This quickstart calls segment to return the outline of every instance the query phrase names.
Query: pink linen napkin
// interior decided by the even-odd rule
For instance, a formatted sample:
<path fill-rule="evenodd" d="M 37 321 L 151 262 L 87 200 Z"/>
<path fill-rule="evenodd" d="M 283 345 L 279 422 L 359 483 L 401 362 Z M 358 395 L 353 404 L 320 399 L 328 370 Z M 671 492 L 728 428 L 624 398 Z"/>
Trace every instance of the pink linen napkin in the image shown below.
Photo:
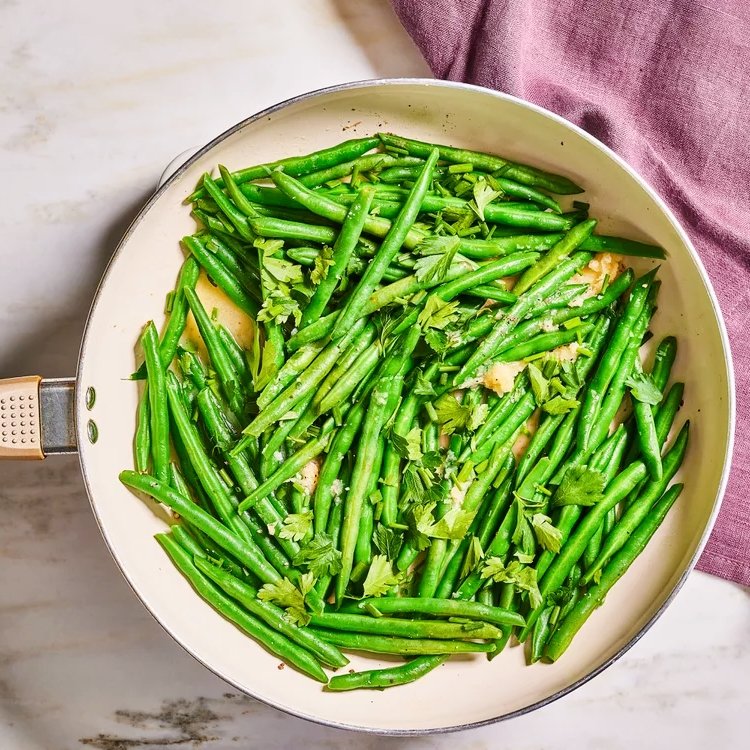
<path fill-rule="evenodd" d="M 705 571 L 750 586 L 750 278 L 750 16 L 748 0 L 444 0 L 393 0 L 394 7 L 437 77 L 468 82 L 504 91 L 552 110 L 591 133 L 623 157 L 649 181 L 670 206 L 692 238 L 717 291 L 731 339 L 737 385 L 737 432 L 731 477 L 719 518 L 698 567 Z"/>

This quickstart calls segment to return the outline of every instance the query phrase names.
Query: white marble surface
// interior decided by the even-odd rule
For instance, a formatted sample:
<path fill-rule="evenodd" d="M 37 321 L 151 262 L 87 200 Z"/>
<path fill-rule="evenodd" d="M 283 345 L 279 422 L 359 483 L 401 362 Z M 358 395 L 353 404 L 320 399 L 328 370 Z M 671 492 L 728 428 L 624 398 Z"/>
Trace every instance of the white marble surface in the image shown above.
<path fill-rule="evenodd" d="M 272 3 L 261 0 L 226 0 L 211 4 L 172 0 L 126 2 L 7 0 L 0 2 L 0 206 L 0 376 L 38 372 L 51 376 L 73 373 L 80 333 L 97 279 L 117 240 L 167 162 L 184 149 L 201 143 L 252 112 L 296 93 L 342 81 L 381 76 L 427 75 L 426 67 L 384 0 L 300 0 Z M 695 572 L 668 612 L 631 652 L 597 679 L 553 705 L 527 717 L 453 736 L 390 740 L 348 734 L 303 723 L 240 696 L 184 653 L 146 613 L 120 576 L 102 542 L 85 497 L 75 457 L 34 464 L 3 464 L 0 472 L 0 747 L 10 750 L 70 750 L 84 746 L 112 750 L 177 747 L 226 748 L 350 747 L 437 748 L 595 748 L 747 746 L 746 712 L 750 702 L 746 675 L 750 672 L 750 591 Z"/>

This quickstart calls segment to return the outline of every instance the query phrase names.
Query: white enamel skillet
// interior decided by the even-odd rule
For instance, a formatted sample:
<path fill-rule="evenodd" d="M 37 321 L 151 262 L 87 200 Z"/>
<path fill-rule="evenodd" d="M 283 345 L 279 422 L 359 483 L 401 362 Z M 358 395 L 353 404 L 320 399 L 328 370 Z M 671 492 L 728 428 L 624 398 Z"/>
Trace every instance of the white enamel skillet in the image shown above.
<path fill-rule="evenodd" d="M 734 421 L 733 377 L 728 340 L 715 295 L 698 255 L 667 206 L 631 168 L 597 140 L 554 114 L 509 96 L 467 85 L 426 80 L 383 80 L 343 85 L 300 96 L 255 115 L 216 138 L 175 172 L 145 205 L 121 241 L 105 273 L 94 300 L 83 339 L 76 382 L 25 378 L 0 382 L 0 457 L 35 457 L 77 448 L 92 508 L 115 561 L 146 608 L 189 653 L 236 688 L 288 713 L 328 725 L 389 734 L 420 734 L 475 726 L 531 711 L 567 693 L 599 673 L 632 646 L 663 611 L 694 566 L 715 519 L 729 471 Z M 131 379 L 134 347 L 143 322 L 163 319 L 165 293 L 172 288 L 183 257 L 178 240 L 195 229 L 184 200 L 203 173 L 222 163 L 233 169 L 312 151 L 379 130 L 492 152 L 568 175 L 584 186 L 601 231 L 657 243 L 669 253 L 660 271 L 662 288 L 652 329 L 658 338 L 671 332 L 679 338 L 679 353 L 673 375 L 686 383 L 685 402 L 678 421 L 691 418 L 691 445 L 681 476 L 686 489 L 653 541 L 586 624 L 559 663 L 525 666 L 521 647 L 508 648 L 491 663 L 483 658 L 454 659 L 414 684 L 381 692 L 327 693 L 314 681 L 286 668 L 205 604 L 172 566 L 152 536 L 165 528 L 166 514 L 134 496 L 117 481 L 120 469 L 132 467 L 132 439 L 138 387 Z M 352 668 L 372 668 L 378 661 L 354 657 Z"/>

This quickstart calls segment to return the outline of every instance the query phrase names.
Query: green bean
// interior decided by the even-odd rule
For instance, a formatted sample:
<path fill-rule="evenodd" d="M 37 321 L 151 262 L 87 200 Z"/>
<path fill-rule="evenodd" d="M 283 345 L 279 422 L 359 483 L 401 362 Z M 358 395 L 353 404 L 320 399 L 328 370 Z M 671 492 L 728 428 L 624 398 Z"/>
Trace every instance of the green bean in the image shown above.
<path fill-rule="evenodd" d="M 493 173 L 499 170 L 502 176 L 528 186 L 541 188 L 554 193 L 565 194 L 584 192 L 581 188 L 566 177 L 549 173 L 524 165 L 514 163 L 499 157 L 479 152 L 438 145 L 440 159 L 454 163 L 468 163 L 480 170 Z M 380 133 L 379 137 L 386 146 L 396 146 L 413 155 L 423 157 L 437 146 L 391 134 Z"/>
<path fill-rule="evenodd" d="M 633 411 L 635 419 L 638 442 L 642 459 L 646 466 L 652 479 L 659 480 L 663 472 L 660 450 L 653 413 L 650 404 L 642 402 L 633 397 Z"/>
<path fill-rule="evenodd" d="M 359 610 L 366 611 L 372 608 L 383 614 L 424 614 L 439 617 L 467 618 L 497 625 L 504 625 L 511 624 L 521 626 L 525 624 L 524 619 L 520 614 L 474 602 L 455 599 L 431 599 L 407 597 L 388 597 L 383 598 L 359 600 L 356 605 Z"/>
<path fill-rule="evenodd" d="M 516 473 L 516 486 L 519 486 L 530 470 L 541 456 L 550 440 L 552 439 L 560 426 L 570 412 L 555 415 L 544 413 L 537 429 L 534 433 L 525 452 L 519 462 Z"/>
<path fill-rule="evenodd" d="M 575 635 L 595 609 L 600 606 L 609 590 L 622 576 L 646 546 L 666 516 L 683 489 L 683 484 L 676 484 L 668 489 L 631 535 L 626 544 L 621 548 L 604 569 L 598 583 L 588 590 L 558 626 L 547 645 L 545 656 L 552 661 L 559 659 Z"/>
<path fill-rule="evenodd" d="M 510 438 L 526 421 L 536 409 L 536 403 L 532 391 L 526 391 L 521 397 L 506 419 L 489 437 L 470 453 L 469 459 L 475 466 L 487 459 L 496 444 L 502 444 Z"/>
<path fill-rule="evenodd" d="M 485 558 L 496 557 L 504 557 L 510 549 L 512 536 L 516 525 L 517 503 L 511 503 L 503 520 L 497 530 L 490 544 L 485 551 Z M 463 581 L 454 594 L 455 598 L 465 600 L 471 598 L 480 589 L 484 582 L 478 571 L 473 571 Z"/>
<path fill-rule="evenodd" d="M 315 658 L 306 651 L 292 642 L 285 636 L 267 626 L 240 607 L 228 597 L 223 594 L 198 570 L 189 554 L 167 534 L 160 533 L 154 536 L 167 553 L 175 565 L 188 580 L 199 595 L 221 614 L 238 626 L 270 651 L 320 682 L 327 683 L 327 677 Z"/>
<path fill-rule="evenodd" d="M 468 640 L 448 640 L 395 637 L 336 631 L 311 628 L 311 631 L 330 643 L 347 649 L 377 653 L 408 655 L 421 655 L 467 653 L 486 653 L 492 649 L 492 645 Z"/>
<path fill-rule="evenodd" d="M 500 632 L 494 625 L 487 623 L 473 623 L 468 625 L 434 620 L 404 619 L 389 617 L 374 617 L 358 614 L 326 613 L 319 615 L 312 615 L 310 622 L 311 627 L 355 633 L 366 633 L 389 636 L 400 636 L 408 638 L 424 638 L 444 640 L 489 639 L 498 637 Z M 387 597 L 395 601 L 399 600 L 394 597 Z"/>
<path fill-rule="evenodd" d="M 671 480 L 675 475 L 683 462 L 689 439 L 689 423 L 687 421 L 676 438 L 672 447 L 665 455 L 663 463 L 663 474 L 659 480 L 652 479 L 645 483 L 637 497 L 629 505 L 610 533 L 604 541 L 603 546 L 596 559 L 587 570 L 582 582 L 587 583 L 592 580 L 596 573 L 621 549 L 649 512 L 653 504 L 665 490 Z"/>
<path fill-rule="evenodd" d="M 443 664 L 448 656 L 421 656 L 399 666 L 339 675 L 332 677 L 327 686 L 327 690 L 340 691 L 359 689 L 381 689 L 411 683 Z"/>
<path fill-rule="evenodd" d="M 232 273 L 226 267 L 213 253 L 208 250 L 196 236 L 187 236 L 182 238 L 182 243 L 192 254 L 211 278 L 235 305 L 252 318 L 256 316 L 259 308 L 256 302 L 250 295 L 241 281 Z"/>
<path fill-rule="evenodd" d="M 232 176 L 236 184 L 240 184 L 267 177 L 268 171 L 282 167 L 287 174 L 298 176 L 303 175 L 333 166 L 360 156 L 378 145 L 378 140 L 375 136 L 346 141 L 335 146 L 298 157 L 291 157 L 243 169 L 233 173 Z M 204 191 L 199 189 L 185 199 L 186 203 L 192 202 L 203 195 Z M 221 181 L 216 181 L 216 185 L 222 185 Z"/>
<path fill-rule="evenodd" d="M 407 334 L 398 350 L 389 355 L 386 365 L 382 370 L 379 380 L 368 401 L 368 408 L 364 416 L 358 448 L 352 474 L 350 490 L 345 499 L 341 536 L 342 567 L 336 582 L 336 600 L 339 605 L 343 600 L 352 570 L 354 554 L 362 510 L 369 484 L 370 470 L 376 457 L 379 438 L 388 415 L 388 397 L 392 379 L 400 370 L 405 360 L 410 356 L 420 337 L 421 331 L 417 327 Z M 379 468 L 373 474 L 379 475 Z"/>
<path fill-rule="evenodd" d="M 579 340 L 581 336 L 591 332 L 594 323 L 585 323 L 573 329 L 565 331 L 556 331 L 535 336 L 526 342 L 505 350 L 494 360 L 502 362 L 512 362 L 525 359 L 535 354 L 552 351 L 557 348 Z"/>
<path fill-rule="evenodd" d="M 574 565 L 584 553 L 586 545 L 603 520 L 608 510 L 622 500 L 628 493 L 647 473 L 643 462 L 635 461 L 611 482 L 601 500 L 589 510 L 567 540 L 563 542 L 560 551 L 539 582 L 539 591 L 543 598 L 555 592 L 562 584 Z M 519 640 L 525 640 L 544 607 L 540 604 L 529 612 L 526 626 L 519 636 Z"/>
<path fill-rule="evenodd" d="M 228 356 L 239 375 L 243 384 L 247 387 L 251 383 L 252 378 L 244 349 L 241 347 L 232 334 L 225 326 L 218 324 L 217 327 L 218 336 Z"/>
<path fill-rule="evenodd" d="M 287 196 L 314 213 L 326 219 L 340 224 L 344 222 L 347 214 L 347 207 L 331 197 L 327 197 L 319 192 L 310 190 L 288 175 L 281 173 L 275 173 L 276 184 Z M 367 215 L 363 227 L 364 231 L 378 237 L 384 237 L 392 230 L 392 222 L 388 219 L 379 216 Z M 410 229 L 407 233 L 403 243 L 406 247 L 413 248 L 428 236 L 422 230 Z"/>
<path fill-rule="evenodd" d="M 669 378 L 677 353 L 677 341 L 673 336 L 669 336 L 662 339 L 655 352 L 651 375 L 657 388 L 663 392 L 668 382 Z"/>
<path fill-rule="evenodd" d="M 385 448 L 381 472 L 381 494 L 382 498 L 381 511 L 381 523 L 388 527 L 392 527 L 398 523 L 398 500 L 400 492 L 400 478 L 401 458 L 392 441 L 388 441 Z M 407 434 L 413 423 L 419 403 L 419 397 L 410 392 L 399 406 L 392 428 L 393 433 L 403 436 Z"/>
<path fill-rule="evenodd" d="M 364 413 L 363 405 L 357 404 L 349 411 L 345 423 L 337 432 L 328 451 L 320 472 L 313 500 L 314 516 L 314 528 L 316 535 L 324 531 L 328 523 L 332 499 L 342 493 L 336 491 L 334 484 L 337 480 L 344 458 L 348 453 L 361 424 Z"/>
<path fill-rule="evenodd" d="M 267 497 L 282 484 L 292 478 L 307 464 L 325 450 L 330 440 L 330 432 L 334 425 L 330 420 L 322 427 L 320 436 L 306 443 L 303 447 L 290 457 L 265 481 L 244 498 L 239 505 L 239 511 L 242 512 L 255 505 L 261 498 Z"/>
<path fill-rule="evenodd" d="M 333 249 L 332 258 L 332 264 L 328 269 L 326 275 L 319 283 L 303 312 L 300 329 L 322 316 L 336 288 L 339 284 L 355 249 L 361 233 L 372 202 L 373 192 L 366 188 L 358 193 L 354 202 L 347 213 Z"/>
<path fill-rule="evenodd" d="M 438 157 L 438 151 L 433 151 L 428 158 L 409 196 L 405 201 L 403 207 L 364 274 L 350 294 L 338 316 L 331 335 L 333 340 L 337 340 L 344 336 L 353 322 L 357 320 L 387 268 L 404 243 L 409 230 L 416 220 L 422 200 L 428 189 Z"/>
<path fill-rule="evenodd" d="M 144 383 L 138 402 L 136 421 L 136 430 L 134 440 L 134 449 L 135 467 L 141 473 L 148 473 L 151 453 L 151 444 L 150 411 L 148 391 L 148 383 Z"/>
<path fill-rule="evenodd" d="M 248 612 L 262 620 L 275 630 L 309 651 L 323 663 L 335 668 L 344 666 L 350 662 L 336 647 L 316 636 L 307 628 L 300 627 L 290 622 L 282 609 L 271 603 L 258 599 L 258 591 L 254 588 L 211 562 L 203 556 L 194 556 L 194 565 L 233 599 L 240 603 Z"/>
<path fill-rule="evenodd" d="M 490 262 L 469 273 L 465 273 L 453 280 L 442 284 L 436 289 L 436 294 L 445 301 L 449 301 L 472 287 L 507 276 L 515 275 L 535 262 L 539 255 L 535 253 L 516 253 L 494 261 Z"/>
<path fill-rule="evenodd" d="M 382 354 L 382 348 L 377 344 L 362 352 L 346 373 L 342 375 L 336 384 L 318 400 L 319 393 L 313 401 L 313 409 L 315 414 L 320 415 L 326 413 L 347 399 L 352 393 L 360 382 L 371 375 L 375 369 Z"/>
<path fill-rule="evenodd" d="M 518 297 L 512 292 L 506 291 L 496 286 L 488 284 L 482 284 L 465 290 L 460 293 L 464 296 L 477 298 L 484 301 L 491 300 L 506 305 L 514 303 Z"/>
<path fill-rule="evenodd" d="M 159 348 L 160 359 L 163 369 L 167 368 L 173 360 L 186 325 L 188 307 L 182 289 L 186 287 L 194 288 L 200 275 L 200 266 L 193 257 L 189 256 L 185 260 L 181 268 L 172 298 L 172 305 L 168 320 L 160 341 Z M 145 362 L 132 377 L 136 379 L 145 379 Z"/>
<path fill-rule="evenodd" d="M 332 244 L 337 236 L 337 232 L 333 227 L 312 224 L 266 216 L 267 217 L 257 217 L 249 220 L 250 226 L 255 234 L 261 237 L 319 242 L 325 244 Z"/>
<path fill-rule="evenodd" d="M 499 345 L 502 341 L 525 315 L 532 310 L 550 291 L 569 278 L 579 269 L 591 260 L 591 255 L 583 252 L 578 252 L 558 265 L 557 269 L 548 274 L 535 284 L 528 291 L 521 295 L 510 309 L 503 313 L 493 328 L 481 341 L 471 356 L 454 378 L 454 384 L 458 386 L 473 376 L 476 370 Z"/>
<path fill-rule="evenodd" d="M 581 244 L 580 249 L 593 252 L 607 252 L 630 256 L 663 259 L 666 257 L 665 251 L 661 247 L 654 245 L 618 237 L 599 235 L 593 235 L 586 240 Z"/>
<path fill-rule="evenodd" d="M 482 550 L 486 548 L 496 530 L 501 520 L 507 512 L 509 506 L 513 499 L 512 490 L 512 469 L 516 466 L 512 454 L 508 458 L 508 464 L 504 467 L 508 475 L 493 493 L 487 512 L 482 519 L 477 530 L 477 537 Z M 493 484 L 497 486 L 497 479 Z"/>
<path fill-rule="evenodd" d="M 362 156 L 355 160 L 349 161 L 300 177 L 299 181 L 308 188 L 318 187 L 334 180 L 350 175 L 356 167 L 361 172 L 367 172 L 402 161 L 384 153 L 376 153 L 370 155 Z M 415 164 L 422 161 L 414 159 Z"/>
<path fill-rule="evenodd" d="M 503 583 L 500 588 L 499 605 L 502 607 L 513 610 L 518 606 L 516 592 L 514 585 L 510 583 Z M 492 652 L 487 655 L 490 661 L 503 651 L 513 633 L 514 626 L 504 626 L 502 637 L 494 643 L 494 647 Z"/>
<path fill-rule="evenodd" d="M 505 393 L 489 412 L 486 419 L 473 436 L 473 444 L 482 446 L 506 419 L 530 388 L 527 376 L 523 373 L 516 377 L 513 387 L 509 392 Z M 472 447 L 468 444 L 460 455 L 458 459 L 462 462 L 468 461 L 472 453 Z"/>
<path fill-rule="evenodd" d="M 604 472 L 607 482 L 616 475 L 619 470 L 629 439 L 628 432 L 623 424 L 620 424 L 613 435 L 609 438 L 608 443 L 603 445 L 602 457 L 598 466 L 594 466 L 592 461 L 592 468 L 598 468 Z M 606 514 L 601 525 L 595 531 L 589 540 L 582 558 L 583 565 L 586 569 L 590 568 L 600 551 L 605 528 L 612 523 L 613 515 L 616 511 L 614 505 Z M 603 446 L 608 445 L 605 451 Z"/>
<path fill-rule="evenodd" d="M 240 188 L 227 168 L 219 163 L 218 167 L 225 191 L 236 206 L 245 216 L 250 217 L 258 214 L 250 202 Z"/>
<path fill-rule="evenodd" d="M 288 386 L 262 411 L 243 430 L 244 437 L 232 451 L 237 452 L 244 449 L 247 439 L 260 436 L 266 429 L 279 420 L 305 398 L 325 377 L 335 364 L 338 358 L 364 326 L 364 321 L 360 321 L 352 326 L 346 336 L 338 341 L 329 343 L 308 367 L 302 376 Z"/>
<path fill-rule="evenodd" d="M 189 288 L 185 288 L 184 292 L 189 306 L 206 347 L 224 393 L 232 410 L 238 415 L 244 411 L 240 377 L 224 347 L 214 326 L 209 316 L 195 292 Z"/>
<path fill-rule="evenodd" d="M 545 645 L 550 634 L 550 619 L 555 606 L 551 605 L 544 608 L 536 622 L 532 631 L 531 643 L 527 663 L 532 664 L 537 662 L 542 658 Z"/>
<path fill-rule="evenodd" d="M 568 258 L 581 244 L 587 238 L 592 234 L 597 223 L 596 220 L 589 220 L 580 223 L 569 230 L 559 242 L 550 249 L 548 253 L 531 268 L 526 271 L 518 280 L 514 286 L 514 292 L 519 295 L 526 291 L 534 284 L 555 268 L 561 261 Z"/>
<path fill-rule="evenodd" d="M 655 419 L 655 423 L 657 436 L 660 446 L 663 446 L 667 438 L 677 412 L 681 406 L 684 390 L 684 383 L 675 383 L 670 389 L 665 397 L 659 406 Z"/>
<path fill-rule="evenodd" d="M 544 309 L 535 311 L 536 316 L 519 324 L 502 342 L 492 356 L 502 352 L 511 347 L 524 342 L 531 336 L 540 331 L 548 324 L 557 325 L 578 317 L 583 318 L 603 310 L 622 295 L 633 281 L 633 271 L 628 269 L 612 283 L 604 294 L 588 298 L 578 307 L 570 307 L 548 311 Z M 464 340 L 466 344 L 447 357 L 446 361 L 451 364 L 460 364 L 468 358 L 475 347 L 467 345 L 488 332 L 493 328 L 494 319 L 487 315 L 478 318 L 469 324 Z"/>
<path fill-rule="evenodd" d="M 360 565 L 369 567 L 372 560 L 372 543 L 375 519 L 372 497 L 377 490 L 385 442 L 381 433 L 378 440 L 374 460 L 370 469 L 371 473 L 369 485 L 366 491 L 366 499 L 362 506 L 362 512 L 359 524 L 353 559 L 355 566 Z"/>
<path fill-rule="evenodd" d="M 246 457 L 242 454 L 233 457 L 230 452 L 232 436 L 226 425 L 222 420 L 217 399 L 210 390 L 203 390 L 198 395 L 196 400 L 208 432 L 212 440 L 223 453 L 229 468 L 239 485 L 243 493 L 248 494 L 255 490 L 258 486 L 258 482 Z M 299 545 L 292 540 L 281 538 L 278 534 L 283 524 L 284 516 L 268 497 L 263 497 L 256 502 L 254 509 L 260 519 L 268 529 L 273 529 L 279 544 L 286 554 L 293 558 L 299 551 Z"/>
<path fill-rule="evenodd" d="M 287 360 L 276 375 L 263 389 L 257 397 L 256 402 L 259 410 L 265 409 L 281 391 L 303 373 L 320 353 L 324 346 L 324 342 L 316 341 L 301 348 Z"/>
<path fill-rule="evenodd" d="M 622 356 L 631 338 L 631 330 L 645 308 L 655 272 L 651 271 L 637 281 L 624 310 L 616 326 L 606 350 L 603 355 L 587 391 L 583 402 L 578 427 L 578 448 L 584 450 L 588 447 L 590 434 L 595 419 L 600 409 L 600 405 L 614 376 L 621 364 Z"/>
<path fill-rule="evenodd" d="M 151 320 L 144 328 L 141 337 L 141 345 L 144 353 L 147 373 L 150 431 L 151 454 L 155 476 L 162 481 L 167 481 L 169 473 L 169 418 L 166 391 L 165 373 L 159 357 L 159 338 L 154 324 Z"/>
<path fill-rule="evenodd" d="M 237 534 L 247 541 L 249 540 L 249 531 L 243 522 L 235 513 L 230 493 L 222 481 L 211 460 L 205 451 L 197 428 L 186 411 L 180 395 L 179 385 L 173 373 L 168 372 L 166 390 L 169 403 L 169 409 L 178 433 L 190 458 L 191 463 L 202 486 L 221 520 Z"/>
<path fill-rule="evenodd" d="M 224 194 L 219 186 L 212 179 L 208 173 L 205 173 L 203 177 L 203 187 L 215 202 L 220 210 L 242 238 L 248 241 L 252 241 L 253 237 L 253 233 L 248 226 L 248 220 L 227 195 Z"/>
<path fill-rule="evenodd" d="M 608 434 L 610 426 L 620 408 L 626 392 L 626 381 L 638 359 L 638 353 L 654 310 L 653 306 L 649 302 L 632 327 L 629 340 L 622 354 L 604 398 L 595 416 L 587 437 L 588 447 L 584 450 L 584 454 L 599 446 Z M 611 352 L 605 351 L 602 360 L 609 356 Z"/>
<path fill-rule="evenodd" d="M 226 570 L 242 580 L 259 583 L 258 579 L 248 573 L 237 563 L 230 559 L 224 551 L 219 549 L 200 531 L 192 527 L 188 528 L 183 520 L 181 524 L 170 525 L 170 535 L 181 547 L 192 555 L 206 556 L 219 561 Z"/>
<path fill-rule="evenodd" d="M 150 496 L 169 507 L 194 526 L 202 531 L 218 545 L 229 553 L 261 580 L 266 583 L 280 581 L 281 576 L 262 556 L 254 544 L 243 539 L 194 503 L 173 490 L 167 485 L 152 477 L 127 470 L 120 473 L 120 479 L 125 485 Z"/>

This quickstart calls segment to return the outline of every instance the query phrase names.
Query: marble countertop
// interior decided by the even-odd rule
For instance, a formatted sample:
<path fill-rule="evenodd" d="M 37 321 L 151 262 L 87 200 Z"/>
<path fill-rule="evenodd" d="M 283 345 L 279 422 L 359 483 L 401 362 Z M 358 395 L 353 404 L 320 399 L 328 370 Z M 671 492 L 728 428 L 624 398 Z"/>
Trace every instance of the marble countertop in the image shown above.
<path fill-rule="evenodd" d="M 0 377 L 32 373 L 60 376 L 74 373 L 80 334 L 98 278 L 121 233 L 154 187 L 162 168 L 175 154 L 199 144 L 262 107 L 304 91 L 343 81 L 385 76 L 429 75 L 427 68 L 384 0 L 315 0 L 269 3 L 258 0 L 228 0 L 210 5 L 179 0 L 127 2 L 5 0 L 0 3 L 0 147 L 2 210 L 0 214 Z M 11 463 L 0 466 L 0 745 L 9 750 L 49 750 L 196 747 L 214 750 L 236 747 L 287 748 L 303 742 L 307 748 L 515 748 L 596 748 L 741 746 L 744 742 L 750 666 L 750 591 L 696 572 L 660 621 L 621 661 L 576 692 L 533 715 L 457 735 L 393 740 L 349 734 L 304 723 L 243 697 L 188 656 L 143 609 L 118 572 L 101 539 L 86 499 L 75 456 L 32 464 Z"/>

